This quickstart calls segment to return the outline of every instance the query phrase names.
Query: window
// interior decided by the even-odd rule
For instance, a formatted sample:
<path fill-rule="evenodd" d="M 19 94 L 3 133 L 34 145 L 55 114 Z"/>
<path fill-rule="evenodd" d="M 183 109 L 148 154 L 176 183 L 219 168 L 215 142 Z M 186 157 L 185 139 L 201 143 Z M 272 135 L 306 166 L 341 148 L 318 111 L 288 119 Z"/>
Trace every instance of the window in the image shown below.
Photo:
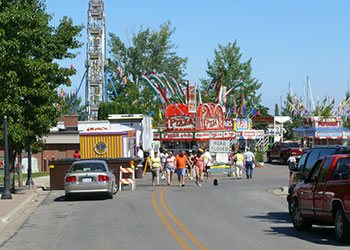
<path fill-rule="evenodd" d="M 78 163 L 73 166 L 70 172 L 106 172 L 107 169 L 106 168 L 103 163 Z"/>
<path fill-rule="evenodd" d="M 331 157 L 327 157 L 320 172 L 319 183 L 323 183 L 325 182 L 326 178 L 330 165 L 333 158 Z"/>
<path fill-rule="evenodd" d="M 312 180 L 316 180 L 318 175 L 319 175 L 320 170 L 321 166 L 322 160 L 318 160 L 314 165 L 310 173 L 309 179 Z"/>
<path fill-rule="evenodd" d="M 298 171 L 303 171 L 303 170 L 307 156 L 308 156 L 308 153 L 303 153 L 299 160 L 298 165 Z"/>
<path fill-rule="evenodd" d="M 337 172 L 346 173 L 350 173 L 350 158 L 343 158 L 338 160 L 334 171 Z"/>
<path fill-rule="evenodd" d="M 318 149 L 313 149 L 315 150 L 311 150 L 309 154 L 308 159 L 305 165 L 305 170 L 306 174 L 310 171 L 316 162 L 319 158 L 320 150 Z"/>

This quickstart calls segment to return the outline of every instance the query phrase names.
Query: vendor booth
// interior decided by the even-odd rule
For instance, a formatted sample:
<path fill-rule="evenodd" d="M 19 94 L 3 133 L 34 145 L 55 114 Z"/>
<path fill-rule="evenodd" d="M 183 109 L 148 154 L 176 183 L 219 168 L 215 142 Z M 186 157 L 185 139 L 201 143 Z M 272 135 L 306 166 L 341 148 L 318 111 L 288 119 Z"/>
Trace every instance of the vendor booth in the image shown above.
<path fill-rule="evenodd" d="M 188 105 L 179 103 L 181 104 L 171 104 L 167 106 L 165 115 L 166 127 L 163 131 L 158 131 L 153 134 L 155 140 L 160 140 L 162 143 L 164 148 L 177 152 L 181 150 L 198 150 L 198 148 L 203 146 L 209 149 L 209 142 L 215 140 L 224 140 L 229 141 L 231 145 L 243 141 L 245 146 L 249 140 L 255 140 L 264 137 L 264 130 L 252 130 L 252 121 L 248 118 L 227 118 L 223 106 L 219 104 L 209 103 L 199 104 L 196 111 L 196 109 L 190 111 Z"/>
<path fill-rule="evenodd" d="M 300 138 L 302 141 L 304 146 L 309 147 L 320 145 L 341 145 L 347 142 L 350 138 L 350 129 L 342 127 L 342 121 L 340 117 L 323 117 L 315 116 L 305 118 L 303 122 L 303 126 L 293 130 L 294 136 Z"/>

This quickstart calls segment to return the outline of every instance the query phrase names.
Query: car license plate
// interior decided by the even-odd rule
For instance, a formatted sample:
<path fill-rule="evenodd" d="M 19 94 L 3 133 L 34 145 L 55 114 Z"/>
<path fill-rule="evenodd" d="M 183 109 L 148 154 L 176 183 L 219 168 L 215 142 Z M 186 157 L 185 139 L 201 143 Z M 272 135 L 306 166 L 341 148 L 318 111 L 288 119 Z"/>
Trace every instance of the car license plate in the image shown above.
<path fill-rule="evenodd" d="M 82 178 L 82 182 L 87 183 L 92 182 L 92 178 L 88 177 L 90 178 Z"/>

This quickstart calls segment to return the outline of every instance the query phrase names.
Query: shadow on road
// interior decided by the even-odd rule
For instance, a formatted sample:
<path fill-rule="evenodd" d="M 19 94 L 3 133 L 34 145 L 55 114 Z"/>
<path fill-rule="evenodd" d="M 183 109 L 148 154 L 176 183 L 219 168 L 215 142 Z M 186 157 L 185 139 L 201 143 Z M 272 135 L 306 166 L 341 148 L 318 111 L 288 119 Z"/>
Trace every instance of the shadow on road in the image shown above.
<path fill-rule="evenodd" d="M 83 195 L 75 196 L 71 199 L 73 200 L 66 200 L 65 194 L 54 199 L 54 202 L 68 202 L 83 201 L 100 200 L 107 200 L 108 198 L 106 196 L 102 195 L 96 196 L 98 195 Z"/>
<path fill-rule="evenodd" d="M 264 222 L 268 222 L 277 224 L 281 224 L 283 226 L 276 226 L 270 227 L 270 230 L 265 230 L 266 234 L 271 235 L 281 235 L 296 238 L 307 241 L 317 244 L 323 245 L 342 246 L 346 247 L 350 246 L 350 244 L 341 244 L 337 242 L 334 233 L 334 227 L 324 226 L 320 226 L 314 225 L 310 231 L 296 231 L 293 227 L 291 219 L 288 212 L 270 212 L 265 215 L 261 215 L 249 216 L 249 218 L 256 219 Z"/>

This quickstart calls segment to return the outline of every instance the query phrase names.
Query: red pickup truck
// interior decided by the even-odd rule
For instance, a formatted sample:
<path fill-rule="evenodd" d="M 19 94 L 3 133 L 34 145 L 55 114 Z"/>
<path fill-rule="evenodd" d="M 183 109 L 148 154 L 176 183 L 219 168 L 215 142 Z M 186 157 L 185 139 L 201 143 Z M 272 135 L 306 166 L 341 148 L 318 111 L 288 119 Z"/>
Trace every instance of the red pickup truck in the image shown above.
<path fill-rule="evenodd" d="M 284 164 L 287 164 L 287 161 L 289 157 L 293 154 L 297 159 L 301 156 L 304 150 L 301 146 L 299 142 L 295 142 L 291 141 L 290 142 L 286 141 L 287 142 L 275 142 L 272 146 L 267 152 L 267 160 L 270 164 L 273 160 L 277 160 Z"/>
<path fill-rule="evenodd" d="M 292 217 L 293 225 L 296 230 L 309 230 L 314 223 L 329 225 L 335 225 L 335 233 L 336 237 L 339 242 L 350 242 L 350 154 L 338 154 L 324 157 L 316 162 L 306 178 L 295 186 L 292 198 Z"/>

